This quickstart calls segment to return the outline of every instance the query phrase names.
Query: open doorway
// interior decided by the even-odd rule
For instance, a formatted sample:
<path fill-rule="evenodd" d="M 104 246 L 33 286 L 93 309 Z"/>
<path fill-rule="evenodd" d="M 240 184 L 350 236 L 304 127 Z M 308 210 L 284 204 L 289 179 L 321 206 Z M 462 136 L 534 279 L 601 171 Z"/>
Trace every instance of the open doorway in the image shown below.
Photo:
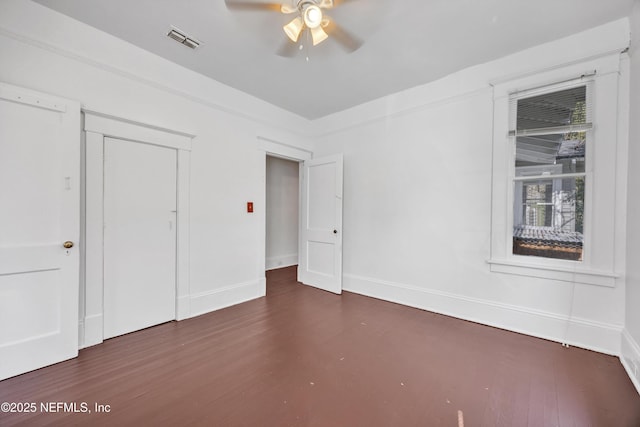
<path fill-rule="evenodd" d="M 299 162 L 271 156 L 266 156 L 266 250 L 265 267 L 266 271 L 295 266 L 298 264 L 299 200 Z"/>
<path fill-rule="evenodd" d="M 342 293 L 342 242 L 343 168 L 343 156 L 340 154 L 314 159 L 313 152 L 259 137 L 259 149 L 265 152 L 265 167 L 264 219 L 265 229 L 263 244 L 264 251 L 260 258 L 265 261 L 259 271 L 277 272 L 288 269 L 296 274 L 297 282 L 337 294 Z M 267 168 L 267 159 L 271 156 L 289 162 L 291 179 L 289 195 L 298 198 L 290 200 L 291 206 L 298 206 L 298 215 L 291 216 L 289 220 L 277 219 L 272 210 L 278 205 L 268 193 L 274 189 L 282 195 L 283 188 L 274 184 L 273 164 Z M 290 225 L 293 234 L 297 228 L 297 266 L 292 252 L 282 251 L 273 252 L 274 244 L 273 237 L 283 232 L 272 229 L 274 222 L 281 227 L 283 223 Z M 267 295 L 267 279 L 272 278 L 273 274 L 266 274 L 261 280 L 262 295 Z M 297 165 L 297 174 L 293 172 Z M 275 163 L 273 159 L 268 164 Z"/>

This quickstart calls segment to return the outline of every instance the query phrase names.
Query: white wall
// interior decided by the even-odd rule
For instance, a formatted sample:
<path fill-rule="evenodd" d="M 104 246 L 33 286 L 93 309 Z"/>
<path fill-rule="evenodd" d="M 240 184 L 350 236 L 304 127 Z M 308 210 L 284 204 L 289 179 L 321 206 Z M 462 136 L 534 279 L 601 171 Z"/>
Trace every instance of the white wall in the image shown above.
<path fill-rule="evenodd" d="M 640 392 L 640 262 L 640 224 L 638 220 L 640 216 L 640 189 L 638 185 L 640 181 L 640 120 L 637 120 L 640 116 L 640 2 L 636 1 L 631 19 L 632 42 L 631 49 L 631 72 L 630 111 L 630 127 L 628 193 L 627 254 L 629 261 L 627 265 L 626 277 L 627 283 L 625 332 L 623 336 L 623 361 L 639 392 Z"/>
<path fill-rule="evenodd" d="M 492 85 L 519 77 L 547 72 L 561 65 L 588 61 L 599 55 L 618 57 L 629 41 L 628 20 L 621 20 L 590 31 L 453 74 L 439 81 L 403 92 L 315 121 L 313 125 L 317 133 L 316 156 L 344 152 L 344 289 L 417 307 L 614 354 L 620 354 L 620 335 L 624 321 L 624 281 L 619 279 L 613 288 L 490 272 L 486 261 L 490 259 L 492 204 L 493 96 Z M 617 200 L 615 225 L 608 232 L 618 235 L 624 231 L 624 196 Z M 623 120 L 618 143 L 620 151 L 615 157 L 625 159 L 626 142 L 624 128 L 629 125 Z M 616 242 L 616 266 L 624 269 L 624 243 Z M 622 63 L 621 88 L 627 77 Z M 610 170 L 620 165 L 605 165 Z"/>
<path fill-rule="evenodd" d="M 32 2 L 17 0 L 0 1 L 0 81 L 80 101 L 82 108 L 196 135 L 191 155 L 190 238 L 190 264 L 189 315 L 195 315 L 257 297 L 264 292 L 264 197 L 265 151 L 258 149 L 258 136 L 295 146 L 310 147 L 302 134 L 308 129 L 308 121 L 243 93 L 206 78 Z M 246 201 L 255 202 L 255 214 L 246 214 Z M 96 315 L 100 307 L 87 307 L 87 316 Z"/>
<path fill-rule="evenodd" d="M 190 316 L 259 296 L 264 292 L 265 180 L 266 153 L 258 149 L 257 137 L 316 150 L 316 155 L 345 153 L 344 289 L 612 353 L 620 354 L 620 333 L 626 321 L 626 344 L 640 341 L 640 323 L 637 307 L 640 300 L 637 265 L 624 266 L 625 247 L 631 260 L 637 259 L 640 249 L 638 225 L 629 220 L 628 248 L 625 238 L 626 197 L 616 198 L 616 263 L 628 275 L 629 291 L 622 277 L 613 288 L 576 284 L 561 281 L 491 273 L 485 261 L 490 258 L 491 218 L 492 84 L 621 51 L 629 42 L 629 20 L 623 20 L 495 61 L 455 73 L 429 85 L 418 87 L 312 122 L 306 120 L 171 63 L 117 39 L 28 1 L 6 0 L 0 3 L 0 81 L 81 101 L 83 108 L 197 135 L 191 157 Z M 628 118 L 621 114 L 617 158 L 626 158 Z M 638 54 L 634 55 L 631 66 L 634 74 L 632 103 L 635 117 L 639 112 Z M 629 218 L 636 218 L 640 207 L 631 184 Z M 621 167 L 619 184 L 626 196 L 626 168 Z M 640 159 L 638 148 L 631 143 L 630 162 Z M 255 215 L 245 213 L 246 201 L 255 202 Z M 637 123 L 631 126 L 632 142 L 640 137 Z M 638 182 L 638 172 L 631 168 L 630 183 Z M 309 131 L 316 135 L 313 146 L 305 136 Z M 632 23 L 638 28 L 637 5 Z M 622 66 L 621 88 L 627 77 Z"/>
<path fill-rule="evenodd" d="M 266 270 L 294 265 L 298 264 L 298 228 L 299 222 L 298 218 L 299 206 L 299 163 L 293 161 L 270 156 L 267 156 L 266 165 Z"/>

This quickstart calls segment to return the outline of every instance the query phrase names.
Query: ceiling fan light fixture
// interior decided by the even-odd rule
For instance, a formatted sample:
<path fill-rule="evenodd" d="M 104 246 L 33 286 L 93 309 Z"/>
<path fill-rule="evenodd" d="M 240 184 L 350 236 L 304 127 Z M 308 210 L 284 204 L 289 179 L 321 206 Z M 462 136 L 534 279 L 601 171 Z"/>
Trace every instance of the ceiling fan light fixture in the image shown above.
<path fill-rule="evenodd" d="M 284 14 L 289 14 L 294 13 L 298 11 L 298 8 L 288 4 L 282 4 L 281 7 L 281 12 Z"/>
<path fill-rule="evenodd" d="M 302 18 L 298 16 L 298 17 L 294 18 L 293 20 L 283 27 L 285 33 L 294 43 L 297 42 L 300 35 L 304 27 L 304 22 Z"/>
<path fill-rule="evenodd" d="M 312 38 L 312 41 L 314 46 L 322 42 L 328 38 L 328 34 L 324 31 L 322 27 L 318 26 L 319 27 L 311 28 L 310 30 Z"/>
<path fill-rule="evenodd" d="M 313 29 L 319 27 L 321 23 L 323 18 L 323 14 L 319 6 L 315 5 L 308 5 L 304 10 L 303 17 L 304 15 L 304 23 L 308 28 Z"/>

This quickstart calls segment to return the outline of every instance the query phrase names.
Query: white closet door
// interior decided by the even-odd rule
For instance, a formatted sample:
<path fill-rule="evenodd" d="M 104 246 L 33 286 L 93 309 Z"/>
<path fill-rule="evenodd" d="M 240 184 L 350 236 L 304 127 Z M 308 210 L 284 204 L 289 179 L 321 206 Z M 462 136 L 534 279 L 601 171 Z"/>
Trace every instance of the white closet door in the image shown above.
<path fill-rule="evenodd" d="M 0 83 L 0 380 L 74 357 L 78 351 L 79 240 L 80 222 L 80 181 L 80 104 Z"/>
<path fill-rule="evenodd" d="M 109 138 L 105 138 L 104 154 L 104 338 L 106 339 L 175 319 L 176 277 L 176 150 L 157 146 Z"/>

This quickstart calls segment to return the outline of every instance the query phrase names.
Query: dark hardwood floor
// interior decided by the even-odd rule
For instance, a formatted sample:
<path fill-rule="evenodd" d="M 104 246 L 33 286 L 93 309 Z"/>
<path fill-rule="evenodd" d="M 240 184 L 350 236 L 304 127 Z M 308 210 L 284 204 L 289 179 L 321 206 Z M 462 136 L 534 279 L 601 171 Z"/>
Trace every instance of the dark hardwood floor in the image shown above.
<path fill-rule="evenodd" d="M 263 298 L 181 322 L 173 322 L 109 340 L 100 345 L 82 350 L 78 358 L 0 382 L 0 402 L 37 403 L 36 413 L 0 413 L 0 425 L 176 426 L 181 425 L 230 426 L 487 426 L 640 426 L 640 399 L 617 358 L 577 348 L 565 349 L 559 344 L 349 293 L 337 296 L 296 283 L 294 267 L 268 272 L 268 296 Z M 41 402 L 64 411 L 56 402 L 75 403 L 80 412 L 85 402 L 92 413 L 41 413 Z M 94 404 L 109 405 L 109 413 L 96 413 Z"/>

